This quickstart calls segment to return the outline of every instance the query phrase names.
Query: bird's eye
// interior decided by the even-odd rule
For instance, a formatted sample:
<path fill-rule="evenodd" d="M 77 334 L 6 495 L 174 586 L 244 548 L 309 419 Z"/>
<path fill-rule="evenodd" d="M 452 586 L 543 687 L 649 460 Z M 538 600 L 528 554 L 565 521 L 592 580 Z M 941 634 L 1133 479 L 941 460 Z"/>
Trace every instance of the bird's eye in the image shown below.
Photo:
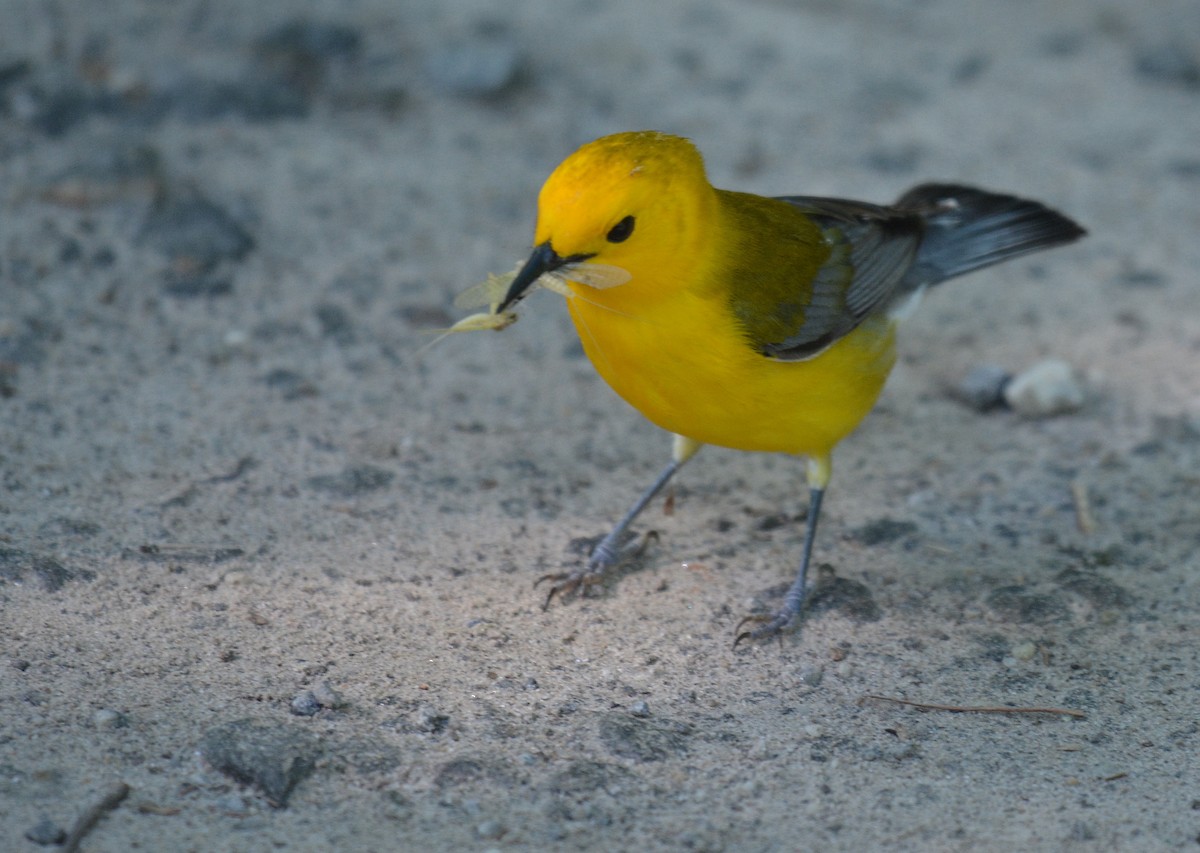
<path fill-rule="evenodd" d="M 628 215 L 611 228 L 606 237 L 607 241 L 611 243 L 620 243 L 625 241 L 633 232 L 635 223 L 635 219 L 632 215 Z"/>

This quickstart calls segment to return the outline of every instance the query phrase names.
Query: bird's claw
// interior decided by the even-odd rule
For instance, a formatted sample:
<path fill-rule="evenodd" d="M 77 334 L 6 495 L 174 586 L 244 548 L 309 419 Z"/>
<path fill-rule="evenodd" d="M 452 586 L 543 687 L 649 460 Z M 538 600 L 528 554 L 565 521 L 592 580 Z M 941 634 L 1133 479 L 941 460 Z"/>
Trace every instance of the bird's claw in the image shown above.
<path fill-rule="evenodd" d="M 583 589 L 599 581 L 602 573 L 594 572 L 587 569 L 570 572 L 553 573 L 542 576 L 534 583 L 535 587 L 546 581 L 553 581 L 542 607 L 543 611 L 547 610 L 556 595 L 561 598 Z"/>
<path fill-rule="evenodd" d="M 569 572 L 550 573 L 542 576 L 534 584 L 535 588 L 547 580 L 553 583 L 542 606 L 543 611 L 548 609 L 555 596 L 562 598 L 577 592 L 581 593 L 589 587 L 600 582 L 606 574 L 628 560 L 641 554 L 650 541 L 658 541 L 657 531 L 649 531 L 643 536 L 626 535 L 624 545 L 617 546 L 611 534 L 600 541 L 590 554 L 587 564 L 582 568 Z"/>
<path fill-rule="evenodd" d="M 745 640 L 756 641 L 777 636 L 782 644 L 782 632 L 791 625 L 797 615 L 784 610 L 772 616 L 764 614 L 755 614 L 744 617 L 735 628 L 735 638 L 733 642 L 733 649 L 737 648 L 740 643 Z M 752 630 L 742 631 L 743 627 L 752 622 L 763 622 L 761 626 Z"/>

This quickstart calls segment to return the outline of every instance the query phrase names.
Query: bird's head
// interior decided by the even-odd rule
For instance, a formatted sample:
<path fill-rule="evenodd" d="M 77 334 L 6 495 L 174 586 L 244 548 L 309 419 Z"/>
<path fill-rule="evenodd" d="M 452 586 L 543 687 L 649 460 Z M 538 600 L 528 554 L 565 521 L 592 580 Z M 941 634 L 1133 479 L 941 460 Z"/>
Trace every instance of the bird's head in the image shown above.
<path fill-rule="evenodd" d="M 652 280 L 656 288 L 668 288 L 681 277 L 670 275 L 703 246 L 705 229 L 715 206 L 715 192 L 707 180 L 701 155 L 690 141 L 676 136 L 647 131 L 611 135 L 586 144 L 561 163 L 549 177 L 540 192 L 533 253 L 513 281 L 499 309 L 506 310 L 523 297 L 542 274 L 556 272 L 565 279 L 589 286 L 588 265 L 623 269 L 622 286 L 644 287 Z"/>

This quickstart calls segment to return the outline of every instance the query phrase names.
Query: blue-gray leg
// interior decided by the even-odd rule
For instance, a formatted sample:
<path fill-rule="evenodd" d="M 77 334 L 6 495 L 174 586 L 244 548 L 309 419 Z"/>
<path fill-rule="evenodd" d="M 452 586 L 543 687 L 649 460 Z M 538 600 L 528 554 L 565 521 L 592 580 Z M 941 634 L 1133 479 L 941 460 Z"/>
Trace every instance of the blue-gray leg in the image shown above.
<path fill-rule="evenodd" d="M 832 474 L 831 460 L 829 456 L 815 456 L 809 458 L 807 465 L 807 481 L 810 488 L 810 497 L 800 566 L 796 577 L 786 594 L 782 608 L 761 626 L 751 631 L 740 631 L 747 622 L 760 621 L 759 617 L 751 616 L 742 620 L 735 630 L 734 648 L 745 639 L 758 640 L 776 635 L 791 625 L 800 615 L 807 591 L 807 576 L 816 535 L 823 495 Z"/>
<path fill-rule="evenodd" d="M 626 546 L 627 530 L 645 508 L 667 484 L 678 470 L 695 454 L 702 445 L 677 434 L 674 438 L 673 458 L 610 531 L 594 548 L 585 566 L 572 572 L 543 576 L 537 583 L 549 580 L 554 581 L 542 608 L 547 608 L 556 595 L 562 596 L 599 581 L 605 573 L 617 566 L 632 553 L 638 550 L 636 546 L 632 549 Z"/>

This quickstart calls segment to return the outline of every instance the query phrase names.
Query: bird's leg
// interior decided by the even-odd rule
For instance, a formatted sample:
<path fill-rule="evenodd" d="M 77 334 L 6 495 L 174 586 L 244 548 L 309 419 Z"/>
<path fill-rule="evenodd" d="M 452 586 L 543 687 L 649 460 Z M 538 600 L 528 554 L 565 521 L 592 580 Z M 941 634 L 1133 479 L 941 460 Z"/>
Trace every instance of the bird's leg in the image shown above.
<path fill-rule="evenodd" d="M 779 611 L 762 625 L 750 631 L 740 631 L 749 621 L 760 621 L 760 617 L 751 616 L 743 619 L 737 626 L 734 648 L 744 640 L 759 640 L 776 635 L 791 625 L 801 612 L 807 591 L 807 576 L 819 518 L 822 499 L 831 475 L 831 459 L 827 456 L 809 458 L 807 470 L 807 477 L 810 490 L 810 501 L 808 509 L 802 555 L 798 574 L 785 595 L 783 605 Z"/>
<path fill-rule="evenodd" d="M 626 513 L 593 549 L 585 566 L 568 573 L 560 573 L 543 576 L 537 583 L 549 580 L 553 582 L 542 608 L 547 608 L 555 596 L 562 596 L 600 580 L 603 575 L 632 555 L 639 552 L 643 546 L 639 543 L 631 547 L 626 544 L 628 528 L 655 496 L 662 490 L 675 474 L 701 447 L 700 442 L 675 434 L 672 459 L 648 488 L 643 492 Z"/>

